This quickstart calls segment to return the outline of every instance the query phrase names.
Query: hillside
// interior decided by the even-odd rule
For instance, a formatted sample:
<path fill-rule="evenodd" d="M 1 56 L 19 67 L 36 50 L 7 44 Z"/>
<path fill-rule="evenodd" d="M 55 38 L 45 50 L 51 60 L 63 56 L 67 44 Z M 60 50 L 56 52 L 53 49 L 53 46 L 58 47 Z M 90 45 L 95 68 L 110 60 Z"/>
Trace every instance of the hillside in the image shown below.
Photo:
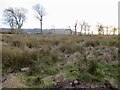
<path fill-rule="evenodd" d="M 43 29 L 43 33 L 44 35 L 48 34 L 52 34 L 63 35 L 70 35 L 70 31 L 66 29 L 62 28 L 61 29 L 59 28 L 57 29 L 55 29 L 55 31 L 51 29 Z M 24 33 L 31 34 L 40 34 L 40 29 L 39 28 L 36 28 L 32 29 L 22 29 L 20 30 Z M 10 33 L 12 31 L 8 28 L 0 28 L 0 32 L 5 33 Z M 12 30 L 15 31 L 17 30 Z M 74 31 L 73 32 L 74 34 Z"/>
<path fill-rule="evenodd" d="M 52 35 L 23 35 L 7 34 L 3 34 L 2 37 L 2 61 L 3 77 L 6 78 L 9 74 L 11 78 L 14 78 L 13 84 L 14 84 L 16 79 L 18 83 L 18 87 L 42 88 L 48 88 L 60 86 L 60 82 L 61 84 L 62 82 L 61 87 L 68 87 L 64 85 L 67 85 L 76 80 L 79 82 L 78 88 L 82 85 L 85 89 L 85 85 L 92 86 L 90 85 L 96 86 L 95 85 L 107 87 L 117 88 L 118 86 L 117 82 L 118 76 L 118 40 L 117 36 L 111 36 L 113 35 L 107 36 L 103 35 L 83 36 L 66 35 L 58 36 L 53 37 Z M 12 79 L 7 79 L 2 82 L 4 83 L 7 82 L 7 83 L 8 84 L 3 86 L 6 87 L 16 87 L 14 86 L 8 82 L 6 80 L 10 80 Z M 81 85 L 80 82 L 82 82 L 83 83 Z M 63 83 L 67 82 L 67 84 Z"/>

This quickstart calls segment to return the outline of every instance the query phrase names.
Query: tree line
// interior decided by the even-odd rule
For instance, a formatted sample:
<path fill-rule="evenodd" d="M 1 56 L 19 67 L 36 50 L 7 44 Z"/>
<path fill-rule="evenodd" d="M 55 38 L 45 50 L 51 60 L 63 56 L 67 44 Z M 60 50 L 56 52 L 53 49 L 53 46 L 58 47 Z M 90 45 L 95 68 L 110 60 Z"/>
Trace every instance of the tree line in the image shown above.
<path fill-rule="evenodd" d="M 8 7 L 10 8 L 6 8 L 3 13 L 4 21 L 5 24 L 9 24 L 10 28 L 11 28 L 11 32 L 15 32 L 19 33 L 23 32 L 21 30 L 21 28 L 26 20 L 26 17 L 27 9 L 23 8 L 18 8 Z M 77 20 L 74 25 L 72 30 L 70 26 L 68 26 L 68 29 L 65 29 L 69 31 L 71 35 L 75 35 L 79 34 L 82 35 L 84 31 L 84 35 L 88 35 L 90 34 L 91 25 L 90 25 L 86 22 L 85 21 L 81 22 L 77 22 L 79 21 Z M 43 18 L 46 14 L 45 9 L 42 5 L 38 4 L 37 4 L 33 6 L 33 9 L 36 13 L 35 19 L 36 18 L 39 20 L 40 24 L 40 32 L 42 35 L 43 31 L 42 27 L 43 23 Z M 98 33 L 98 34 L 103 35 L 106 33 L 108 35 L 110 35 L 112 32 L 114 36 L 115 34 L 118 29 L 118 28 L 110 26 L 105 26 L 101 24 L 99 24 L 97 25 L 96 26 Z M 80 31 L 78 34 L 78 29 L 80 29 Z M 93 34 L 93 30 L 91 33 L 92 34 Z M 55 33 L 55 28 L 54 31 Z"/>
<path fill-rule="evenodd" d="M 71 35 L 78 35 L 76 34 L 83 35 L 81 34 L 88 35 L 93 34 L 93 31 L 90 32 L 91 28 L 91 24 L 90 26 L 87 22 L 83 21 L 84 22 L 78 22 L 78 20 L 77 20 L 74 25 L 72 29 L 69 25 L 68 28 L 69 29 L 65 29 L 69 31 Z M 104 34 L 108 35 L 112 35 L 111 34 L 115 35 L 118 30 L 119 29 L 113 26 L 105 26 L 102 24 L 97 24 L 96 26 L 98 34 L 101 35 L 106 35 Z M 80 32 L 78 32 L 78 29 L 80 29 Z"/>

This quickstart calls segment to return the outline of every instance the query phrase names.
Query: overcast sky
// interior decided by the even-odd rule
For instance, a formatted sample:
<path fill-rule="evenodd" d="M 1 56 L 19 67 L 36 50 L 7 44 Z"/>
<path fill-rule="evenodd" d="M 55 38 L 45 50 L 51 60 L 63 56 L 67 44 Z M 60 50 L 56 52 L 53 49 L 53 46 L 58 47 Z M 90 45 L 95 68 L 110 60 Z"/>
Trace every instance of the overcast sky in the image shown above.
<path fill-rule="evenodd" d="M 55 28 L 66 28 L 69 26 L 73 27 L 74 24 L 77 19 L 79 22 L 84 21 L 88 22 L 94 28 L 97 23 L 101 23 L 105 25 L 114 26 L 118 26 L 118 1 L 120 0 L 0 0 L 0 27 L 9 27 L 9 26 L 2 24 L 2 17 L 3 11 L 5 8 L 12 7 L 22 7 L 27 9 L 28 11 L 27 15 L 27 19 L 22 28 L 39 28 L 39 21 L 34 17 L 35 15 L 35 13 L 33 9 L 32 10 L 32 6 L 38 3 L 40 3 L 46 10 L 47 15 L 43 17 L 43 28 L 51 28 L 52 24 L 53 26 L 54 24 Z"/>

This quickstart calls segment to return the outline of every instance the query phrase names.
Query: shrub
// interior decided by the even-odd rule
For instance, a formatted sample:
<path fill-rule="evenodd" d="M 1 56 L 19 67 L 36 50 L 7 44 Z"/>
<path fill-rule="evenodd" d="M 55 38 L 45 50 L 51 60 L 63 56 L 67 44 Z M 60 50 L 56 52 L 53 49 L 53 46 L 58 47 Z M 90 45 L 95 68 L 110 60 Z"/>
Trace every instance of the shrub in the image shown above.
<path fill-rule="evenodd" d="M 54 75 L 58 73 L 59 71 L 57 67 L 55 66 L 46 66 L 45 70 L 44 68 L 44 73 L 48 75 Z"/>
<path fill-rule="evenodd" d="M 27 43 L 27 45 L 29 48 L 33 48 L 34 47 L 33 43 Z"/>
<path fill-rule="evenodd" d="M 42 83 L 41 78 L 42 77 L 36 76 L 30 76 L 32 77 L 27 77 L 27 79 L 26 80 L 29 85 L 40 85 Z"/>
<path fill-rule="evenodd" d="M 29 52 L 24 51 L 19 48 L 14 48 L 16 47 L 12 48 L 8 47 L 3 47 L 2 57 L 3 63 L 2 61 L 3 67 L 4 67 L 8 69 L 9 68 L 13 69 L 11 70 L 16 70 L 23 67 L 28 67 L 28 66 L 33 64 L 33 57 L 31 57 L 31 53 Z"/>
<path fill-rule="evenodd" d="M 78 79 L 83 80 L 89 82 L 93 82 L 93 81 L 95 77 L 96 76 L 94 76 L 89 73 L 83 73 L 77 77 Z"/>
<path fill-rule="evenodd" d="M 55 40 L 54 42 L 53 40 L 53 45 L 59 45 L 60 41 L 59 40 Z"/>
<path fill-rule="evenodd" d="M 54 64 L 55 63 L 59 61 L 58 55 L 54 53 L 49 55 L 51 55 L 51 60 Z"/>
<path fill-rule="evenodd" d="M 118 41 L 116 40 L 112 40 L 110 41 L 109 41 L 108 45 L 111 46 L 118 46 Z"/>
<path fill-rule="evenodd" d="M 16 47 L 18 47 L 22 46 L 22 43 L 19 41 L 12 41 L 12 45 Z"/>
<path fill-rule="evenodd" d="M 92 46 L 93 47 L 99 46 L 100 44 L 101 43 L 97 40 L 89 40 L 91 41 L 86 41 L 85 44 L 86 47 Z"/>
<path fill-rule="evenodd" d="M 69 44 L 71 45 L 64 44 L 59 47 L 61 48 L 59 48 L 62 53 L 73 54 L 73 53 L 78 51 L 82 53 L 84 49 L 78 44 L 74 43 L 75 44 Z"/>
<path fill-rule="evenodd" d="M 34 79 L 34 84 L 41 84 L 41 78 L 39 76 Z"/>
<path fill-rule="evenodd" d="M 90 65 L 89 66 L 88 72 L 93 75 L 97 75 L 97 73 L 98 63 L 94 61 L 91 61 Z"/>

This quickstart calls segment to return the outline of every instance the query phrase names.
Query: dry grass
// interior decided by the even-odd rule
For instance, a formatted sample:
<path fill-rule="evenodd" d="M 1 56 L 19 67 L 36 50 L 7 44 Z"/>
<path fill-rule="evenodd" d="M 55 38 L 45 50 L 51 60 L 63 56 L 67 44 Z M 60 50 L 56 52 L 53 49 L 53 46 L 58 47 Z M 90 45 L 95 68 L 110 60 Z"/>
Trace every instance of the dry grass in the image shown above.
<path fill-rule="evenodd" d="M 117 53 L 118 51 L 118 43 L 117 36 L 66 36 L 55 36 L 55 37 L 48 35 L 40 36 L 42 35 L 19 35 L 7 34 L 3 34 L 2 43 L 2 49 L 3 73 L 5 73 L 11 71 L 17 71 L 21 68 L 28 67 L 31 69 L 25 74 L 24 75 L 28 84 L 32 85 L 30 83 L 32 79 L 31 76 L 40 76 L 41 79 L 46 78 L 50 76 L 54 76 L 59 74 L 60 73 L 65 73 L 65 79 L 76 79 L 76 78 L 85 80 L 91 82 L 105 82 L 104 78 L 113 78 L 115 82 L 117 79 L 117 71 L 118 65 L 117 67 L 118 61 Z M 45 83 L 40 86 L 38 85 L 40 84 L 33 83 L 36 84 L 32 86 L 36 86 L 43 87 L 47 87 Z M 52 78 L 51 80 L 47 80 L 49 81 L 49 85 L 47 84 L 49 86 L 55 82 L 52 81 Z M 35 79 L 34 77 L 36 83 L 37 81 L 36 77 Z M 113 74 L 116 73 L 115 75 Z"/>

